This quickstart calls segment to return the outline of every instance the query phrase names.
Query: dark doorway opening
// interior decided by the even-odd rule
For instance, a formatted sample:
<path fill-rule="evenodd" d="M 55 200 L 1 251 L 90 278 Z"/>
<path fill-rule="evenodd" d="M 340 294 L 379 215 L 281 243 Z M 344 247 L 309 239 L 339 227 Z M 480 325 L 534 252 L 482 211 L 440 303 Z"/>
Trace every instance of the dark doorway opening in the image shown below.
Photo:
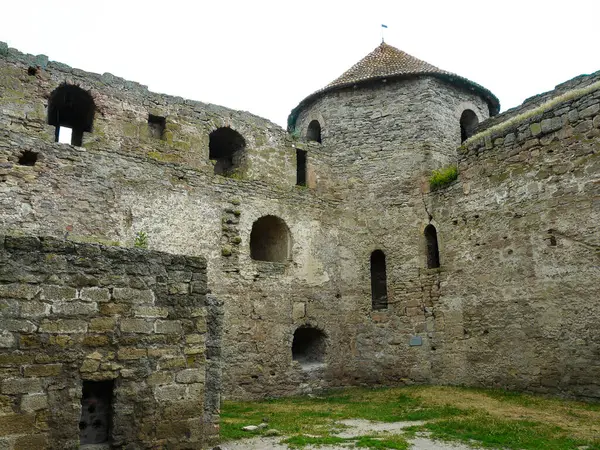
<path fill-rule="evenodd" d="M 80 435 L 80 444 L 99 444 L 109 442 L 112 425 L 112 406 L 113 400 L 114 380 L 102 381 L 84 381 L 82 389 L 81 410 L 81 418 L 79 423 Z"/>
<path fill-rule="evenodd" d="M 370 263 L 371 267 L 371 279 L 372 301 L 372 309 L 375 310 L 387 309 L 388 305 L 387 290 L 386 259 L 384 252 L 380 250 L 375 250 L 371 255 Z"/>
<path fill-rule="evenodd" d="M 324 363 L 326 350 L 326 336 L 321 330 L 311 327 L 300 327 L 295 331 L 292 346 L 292 359 L 299 362 L 304 368 L 320 365 Z"/>

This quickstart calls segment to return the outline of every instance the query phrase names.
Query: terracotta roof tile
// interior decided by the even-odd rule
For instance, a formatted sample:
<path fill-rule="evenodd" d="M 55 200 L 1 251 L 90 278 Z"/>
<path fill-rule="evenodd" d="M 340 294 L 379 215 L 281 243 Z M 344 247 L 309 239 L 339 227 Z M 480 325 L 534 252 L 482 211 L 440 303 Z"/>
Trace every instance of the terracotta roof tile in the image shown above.
<path fill-rule="evenodd" d="M 410 55 L 386 43 L 383 43 L 336 79 L 321 89 L 308 96 L 293 110 L 288 119 L 288 129 L 293 130 L 297 115 L 301 109 L 326 92 L 371 81 L 395 77 L 405 77 L 423 75 L 429 75 L 444 79 L 451 83 L 460 85 L 474 91 L 486 100 L 490 109 L 490 115 L 496 115 L 499 111 L 500 107 L 498 99 L 488 90 L 482 86 L 458 75 L 443 70 Z"/>
<path fill-rule="evenodd" d="M 354 84 L 376 78 L 380 78 L 399 75 L 420 74 L 434 73 L 446 75 L 453 75 L 450 73 L 442 70 L 424 61 L 418 59 L 396 48 L 385 43 L 383 43 L 339 77 L 330 83 L 322 90 L 326 90 L 343 85 Z"/>

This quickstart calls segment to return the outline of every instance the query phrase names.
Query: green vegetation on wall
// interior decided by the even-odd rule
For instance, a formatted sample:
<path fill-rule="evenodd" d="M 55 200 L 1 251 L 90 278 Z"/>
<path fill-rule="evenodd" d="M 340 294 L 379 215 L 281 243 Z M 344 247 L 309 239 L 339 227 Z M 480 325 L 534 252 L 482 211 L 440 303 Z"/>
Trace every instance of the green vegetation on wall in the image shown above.
<path fill-rule="evenodd" d="M 458 169 L 456 165 L 452 165 L 447 167 L 436 170 L 433 171 L 431 177 L 429 178 L 429 182 L 431 190 L 435 190 L 440 189 L 449 185 L 458 178 Z"/>

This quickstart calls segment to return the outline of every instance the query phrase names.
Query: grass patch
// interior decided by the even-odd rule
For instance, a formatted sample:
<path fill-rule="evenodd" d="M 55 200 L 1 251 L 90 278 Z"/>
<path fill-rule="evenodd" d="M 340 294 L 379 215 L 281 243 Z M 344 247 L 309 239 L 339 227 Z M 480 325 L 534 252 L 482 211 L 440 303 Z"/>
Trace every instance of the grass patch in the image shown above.
<path fill-rule="evenodd" d="M 299 435 L 283 440 L 282 443 L 286 444 L 292 448 L 302 448 L 308 445 L 318 446 L 323 445 L 334 445 L 346 443 L 349 441 L 343 438 L 331 436 L 318 437 L 310 436 L 305 436 Z"/>
<path fill-rule="evenodd" d="M 467 443 L 475 443 L 480 446 L 490 448 L 495 448 L 527 450 L 562 450 L 575 449 L 586 446 L 587 450 L 600 450 L 600 442 L 571 438 L 561 427 L 524 420 L 503 420 L 484 414 L 478 414 L 471 417 L 441 420 L 416 427 L 411 427 L 410 431 L 429 431 L 434 439 L 449 440 L 457 440 Z"/>
<path fill-rule="evenodd" d="M 442 188 L 450 184 L 458 178 L 458 169 L 456 165 L 452 165 L 438 170 L 434 170 L 429 180 L 430 187 L 432 191 Z"/>
<path fill-rule="evenodd" d="M 268 420 L 269 427 L 279 430 L 282 434 L 291 435 L 305 434 L 313 436 L 328 436 L 341 427 L 334 422 L 345 419 L 364 419 L 373 421 L 388 422 L 437 419 L 456 416 L 468 413 L 459 408 L 448 405 L 427 405 L 420 399 L 400 389 L 380 389 L 351 388 L 341 391 L 333 391 L 318 397 L 295 397 L 254 402 L 224 402 L 221 415 L 221 435 L 223 440 L 239 439 L 262 433 L 263 429 L 256 432 L 245 432 L 240 430 L 242 426 L 261 423 L 264 419 Z"/>
<path fill-rule="evenodd" d="M 407 449 L 406 438 L 420 431 L 428 432 L 436 439 L 461 441 L 484 447 L 531 450 L 543 449 L 562 450 L 587 446 L 586 450 L 600 450 L 600 405 L 555 399 L 503 390 L 433 386 L 412 386 L 399 388 L 352 388 L 327 392 L 318 397 L 296 397 L 250 402 L 224 402 L 221 417 L 221 438 L 225 441 L 267 434 L 276 429 L 282 436 L 290 436 L 283 442 L 296 449 L 309 445 L 339 445 L 378 449 Z M 427 423 L 405 429 L 402 435 L 382 434 L 361 436 L 356 438 L 342 438 L 334 435 L 346 427 L 338 422 L 345 419 L 363 419 L 380 422 L 423 421 Z M 241 431 L 242 426 L 260 423 L 267 420 L 269 428 L 250 432 Z"/>
<path fill-rule="evenodd" d="M 390 449 L 405 450 L 409 448 L 410 446 L 407 440 L 402 436 L 397 435 L 393 436 L 387 436 L 383 438 L 368 436 L 362 436 L 357 439 L 355 443 L 355 447 L 361 448 L 376 449 Z"/>

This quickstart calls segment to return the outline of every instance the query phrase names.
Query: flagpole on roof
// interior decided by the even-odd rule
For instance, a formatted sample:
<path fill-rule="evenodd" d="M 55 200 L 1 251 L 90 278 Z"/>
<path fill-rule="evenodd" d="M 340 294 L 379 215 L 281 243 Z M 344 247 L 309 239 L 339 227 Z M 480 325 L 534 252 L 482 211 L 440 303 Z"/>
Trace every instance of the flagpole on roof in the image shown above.
<path fill-rule="evenodd" d="M 384 29 L 387 29 L 388 28 L 387 25 L 381 24 L 382 36 L 382 43 L 384 43 Z"/>

